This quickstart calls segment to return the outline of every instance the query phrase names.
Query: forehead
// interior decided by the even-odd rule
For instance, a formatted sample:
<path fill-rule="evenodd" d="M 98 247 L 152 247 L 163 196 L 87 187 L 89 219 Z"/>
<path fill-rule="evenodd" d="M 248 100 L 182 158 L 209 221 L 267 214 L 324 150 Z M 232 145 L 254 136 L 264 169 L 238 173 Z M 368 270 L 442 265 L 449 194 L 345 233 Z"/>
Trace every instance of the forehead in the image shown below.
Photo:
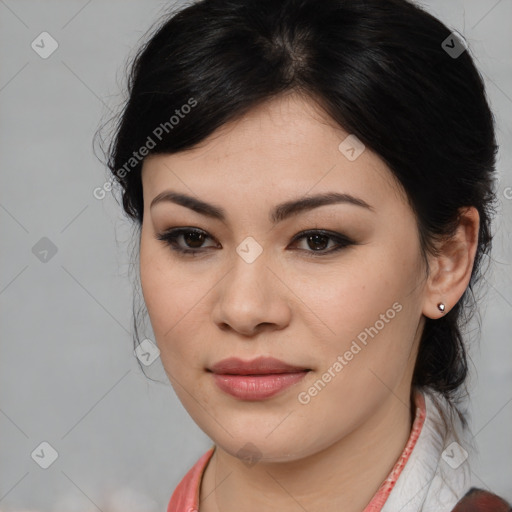
<path fill-rule="evenodd" d="M 169 155 L 151 155 L 145 159 L 142 171 L 144 203 L 167 188 L 197 195 L 204 198 L 211 197 L 233 199 L 233 193 L 242 194 L 247 198 L 260 198 L 266 201 L 275 196 L 277 202 L 284 197 L 334 190 L 363 196 L 367 202 L 374 203 L 385 201 L 386 193 L 396 201 L 397 186 L 389 169 L 377 155 L 367 148 L 356 159 L 351 162 L 338 147 L 350 134 L 340 127 L 321 110 L 315 103 L 297 95 L 291 95 L 271 100 L 253 109 L 241 118 L 222 126 L 193 149 Z"/>

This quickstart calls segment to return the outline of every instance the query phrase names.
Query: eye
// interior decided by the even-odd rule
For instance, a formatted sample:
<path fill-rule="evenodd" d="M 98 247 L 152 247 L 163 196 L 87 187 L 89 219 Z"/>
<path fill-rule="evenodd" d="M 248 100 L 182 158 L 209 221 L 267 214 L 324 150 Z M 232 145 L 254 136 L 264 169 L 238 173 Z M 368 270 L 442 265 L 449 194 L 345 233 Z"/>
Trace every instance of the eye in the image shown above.
<path fill-rule="evenodd" d="M 185 228 L 177 228 L 166 231 L 157 235 L 156 239 L 164 241 L 164 243 L 170 246 L 172 250 L 179 253 L 195 255 L 200 252 L 204 252 L 201 247 L 205 239 L 211 238 L 204 231 L 193 228 Z M 177 240 L 183 236 L 183 241 L 187 244 L 186 247 L 180 246 L 177 241 Z"/>
<path fill-rule="evenodd" d="M 295 243 L 303 239 L 309 248 L 314 250 L 298 249 L 308 256 L 316 257 L 331 254 L 351 245 L 355 245 L 355 242 L 344 235 L 340 233 L 316 229 L 314 230 L 302 231 L 293 238 L 292 243 Z M 205 231 L 194 228 L 183 227 L 181 228 L 175 228 L 162 232 L 155 237 L 162 241 L 177 253 L 195 256 L 202 254 L 208 248 L 203 246 L 206 239 L 213 239 Z M 326 250 L 330 241 L 336 242 L 333 248 Z M 178 242 L 181 238 L 186 246 L 181 246 Z M 219 247 L 214 245 L 209 247 Z"/>
<path fill-rule="evenodd" d="M 302 238 L 308 247 L 314 249 L 311 251 L 305 250 L 305 254 L 313 257 L 331 254 L 351 245 L 355 245 L 355 242 L 343 234 L 329 231 L 316 229 L 301 232 L 295 236 L 292 242 L 300 241 Z M 334 247 L 328 250 L 325 250 L 329 243 L 329 241 L 335 241 Z"/>

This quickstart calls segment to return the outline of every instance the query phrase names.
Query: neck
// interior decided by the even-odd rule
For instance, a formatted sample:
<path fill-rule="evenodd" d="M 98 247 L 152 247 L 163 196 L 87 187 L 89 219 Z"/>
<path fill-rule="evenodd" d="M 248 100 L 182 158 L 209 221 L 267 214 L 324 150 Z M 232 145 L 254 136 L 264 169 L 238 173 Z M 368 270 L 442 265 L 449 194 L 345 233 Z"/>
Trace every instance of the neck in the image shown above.
<path fill-rule="evenodd" d="M 277 509 L 283 512 L 294 512 L 301 508 L 305 510 L 321 510 L 325 512 L 361 512 L 370 501 L 401 455 L 410 435 L 414 413 L 410 398 L 405 393 L 402 398 L 390 393 L 387 399 L 368 419 L 349 434 L 312 455 L 293 461 L 275 463 L 259 461 L 250 467 L 217 445 L 204 473 L 200 493 L 200 512 L 269 512 Z"/>

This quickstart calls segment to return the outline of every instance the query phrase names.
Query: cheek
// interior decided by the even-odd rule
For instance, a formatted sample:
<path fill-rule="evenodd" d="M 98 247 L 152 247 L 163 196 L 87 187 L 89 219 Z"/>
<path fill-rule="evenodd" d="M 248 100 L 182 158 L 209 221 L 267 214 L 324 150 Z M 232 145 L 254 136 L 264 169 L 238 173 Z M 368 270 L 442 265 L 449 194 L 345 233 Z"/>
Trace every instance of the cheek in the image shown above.
<path fill-rule="evenodd" d="M 140 277 L 143 296 L 157 345 L 159 349 L 162 362 L 166 370 L 183 382 L 189 380 L 189 373 L 193 367 L 203 370 L 205 335 L 206 331 L 204 323 L 197 318 L 209 318 L 205 296 L 209 287 L 206 283 L 204 287 L 193 283 L 193 276 L 184 274 L 170 259 L 164 250 L 150 242 L 146 243 L 141 240 L 140 259 Z"/>
<path fill-rule="evenodd" d="M 313 314 L 312 321 L 331 335 L 344 337 L 354 333 L 354 330 L 371 325 L 396 302 L 403 305 L 414 287 L 418 277 L 417 271 L 412 269 L 414 256 L 411 252 L 399 254 L 393 247 L 376 246 L 365 251 L 356 251 L 341 260 L 339 265 L 327 271 L 325 266 L 311 267 L 300 275 L 288 276 L 288 281 L 292 282 L 294 292 L 302 301 L 306 310 L 310 311 L 309 315 Z"/>
<path fill-rule="evenodd" d="M 186 305 L 188 301 L 184 295 L 187 291 L 181 288 L 181 284 L 176 278 L 169 261 L 164 256 L 163 251 L 150 242 L 145 241 L 143 236 L 141 241 L 140 258 L 140 276 L 142 292 L 156 339 L 160 349 L 165 345 L 164 341 L 168 338 L 172 338 L 176 327 L 186 314 Z"/>
<path fill-rule="evenodd" d="M 396 245 L 377 246 L 350 258 L 346 258 L 342 266 L 338 267 L 335 272 L 327 274 L 319 271 L 296 282 L 298 287 L 297 293 L 305 304 L 304 312 L 312 319 L 308 323 L 317 344 L 313 351 L 323 355 L 322 360 L 328 367 L 336 361 L 338 355 L 344 356 L 348 366 L 355 372 L 343 370 L 343 374 L 351 374 L 351 379 L 371 378 L 370 368 L 382 375 L 383 381 L 393 380 L 393 372 L 399 372 L 410 363 L 409 357 L 421 311 L 421 288 L 418 284 L 421 268 L 417 265 L 419 254 L 413 244 L 405 245 L 403 251 Z"/>

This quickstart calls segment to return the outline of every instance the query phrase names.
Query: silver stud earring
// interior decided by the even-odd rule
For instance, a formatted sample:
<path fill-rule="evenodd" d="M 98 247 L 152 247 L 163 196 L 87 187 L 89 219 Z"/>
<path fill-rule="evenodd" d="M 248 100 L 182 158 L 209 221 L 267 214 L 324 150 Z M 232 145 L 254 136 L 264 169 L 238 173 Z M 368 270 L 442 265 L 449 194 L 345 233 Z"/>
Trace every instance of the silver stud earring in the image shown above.
<path fill-rule="evenodd" d="M 444 312 L 445 309 L 445 305 L 442 303 L 438 303 L 437 305 L 438 309 L 442 312 Z"/>

